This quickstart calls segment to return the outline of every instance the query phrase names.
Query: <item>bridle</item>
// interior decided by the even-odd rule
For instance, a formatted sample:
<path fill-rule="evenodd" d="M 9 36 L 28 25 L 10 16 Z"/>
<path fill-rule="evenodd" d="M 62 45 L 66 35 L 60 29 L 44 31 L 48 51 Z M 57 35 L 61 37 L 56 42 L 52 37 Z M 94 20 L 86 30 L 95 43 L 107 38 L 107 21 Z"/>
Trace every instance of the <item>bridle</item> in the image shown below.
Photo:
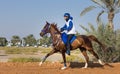
<path fill-rule="evenodd" d="M 51 25 L 50 24 L 46 24 L 49 25 L 44 29 L 40 32 L 43 32 L 44 34 L 48 33 Z"/>
<path fill-rule="evenodd" d="M 60 42 L 61 38 L 61 37 L 56 40 L 54 37 L 58 36 L 59 33 L 56 31 L 53 33 L 53 46 L 58 46 Z M 50 28 L 52 25 L 48 23 L 45 28 L 46 29 L 44 29 L 40 32 L 43 32 L 45 34 L 50 33 Z M 56 30 L 56 29 L 55 28 L 55 30 Z M 54 40 L 55 40 L 55 41 L 54 42 Z"/>

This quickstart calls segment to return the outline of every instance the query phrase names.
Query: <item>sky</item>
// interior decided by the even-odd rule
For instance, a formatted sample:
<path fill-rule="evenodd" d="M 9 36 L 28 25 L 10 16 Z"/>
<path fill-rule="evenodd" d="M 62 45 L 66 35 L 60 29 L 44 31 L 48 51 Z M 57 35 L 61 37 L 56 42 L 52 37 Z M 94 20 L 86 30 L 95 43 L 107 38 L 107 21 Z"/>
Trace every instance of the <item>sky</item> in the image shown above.
<path fill-rule="evenodd" d="M 62 27 L 65 23 L 63 16 L 66 12 L 70 13 L 71 15 L 74 19 L 73 21 L 75 26 L 76 26 L 76 30 L 82 34 L 86 33 L 85 32 L 82 28 L 80 28 L 79 24 L 86 26 L 84 27 L 88 27 L 88 23 L 90 23 L 94 24 L 95 27 L 96 25 L 96 17 L 99 11 L 101 10 L 97 9 L 90 12 L 84 16 L 80 17 L 80 12 L 85 8 L 91 5 L 96 5 L 90 1 L 92 0 L 0 0 L 0 37 L 6 37 L 9 41 L 13 35 L 17 35 L 21 37 L 21 38 L 26 36 L 30 34 L 34 34 L 34 35 L 37 39 L 40 38 L 39 34 L 41 30 L 45 24 L 46 20 L 47 21 L 51 23 L 57 23 L 59 27 Z M 120 20 L 119 22 L 120 17 L 116 17 L 119 16 L 120 16 L 120 14 L 117 14 L 114 20 L 115 20 L 114 25 L 115 23 L 115 29 L 119 29 L 120 27 Z M 107 14 L 106 14 L 102 16 L 103 21 L 107 22 Z"/>

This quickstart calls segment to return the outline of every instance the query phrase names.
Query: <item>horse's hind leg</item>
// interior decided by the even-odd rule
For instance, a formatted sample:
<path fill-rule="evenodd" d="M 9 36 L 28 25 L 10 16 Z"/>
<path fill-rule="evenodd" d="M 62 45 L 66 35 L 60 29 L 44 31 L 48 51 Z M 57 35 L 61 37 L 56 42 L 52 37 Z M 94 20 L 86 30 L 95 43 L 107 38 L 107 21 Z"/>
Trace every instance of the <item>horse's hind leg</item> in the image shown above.
<path fill-rule="evenodd" d="M 88 67 L 89 57 L 88 56 L 85 48 L 80 48 L 81 51 L 85 58 L 85 66 L 82 68 L 87 68 Z"/>
<path fill-rule="evenodd" d="M 98 60 L 98 61 L 101 65 L 105 65 L 104 64 L 99 58 L 97 54 L 95 53 L 93 49 L 89 50 L 89 52 L 95 56 Z"/>

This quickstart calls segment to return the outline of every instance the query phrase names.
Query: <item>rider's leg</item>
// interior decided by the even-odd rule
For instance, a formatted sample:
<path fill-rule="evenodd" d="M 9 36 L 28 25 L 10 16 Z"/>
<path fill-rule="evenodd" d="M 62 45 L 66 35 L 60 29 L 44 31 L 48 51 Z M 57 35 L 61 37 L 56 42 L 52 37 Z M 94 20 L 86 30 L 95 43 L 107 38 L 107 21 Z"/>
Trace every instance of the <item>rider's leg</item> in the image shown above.
<path fill-rule="evenodd" d="M 69 34 L 71 35 L 68 35 L 67 44 L 67 50 L 66 52 L 69 56 L 70 54 L 70 50 L 71 48 L 70 41 L 73 36 L 73 34 Z"/>

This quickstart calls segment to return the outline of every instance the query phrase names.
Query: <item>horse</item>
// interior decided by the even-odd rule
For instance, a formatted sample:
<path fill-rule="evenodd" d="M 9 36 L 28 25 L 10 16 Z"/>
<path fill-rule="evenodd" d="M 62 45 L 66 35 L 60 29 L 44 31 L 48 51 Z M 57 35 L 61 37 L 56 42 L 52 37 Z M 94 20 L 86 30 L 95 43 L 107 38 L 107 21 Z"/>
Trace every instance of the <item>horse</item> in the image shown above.
<path fill-rule="evenodd" d="M 64 65 L 61 69 L 63 70 L 67 68 L 66 61 L 66 57 L 65 52 L 67 51 L 66 48 L 66 47 L 61 38 L 61 33 L 58 29 L 57 26 L 58 25 L 53 23 L 51 24 L 47 22 L 46 22 L 45 26 L 43 28 L 40 33 L 41 38 L 42 37 L 48 33 L 50 33 L 50 34 L 52 38 L 53 47 L 52 51 L 47 54 L 42 60 L 39 64 L 41 66 L 43 62 L 45 62 L 46 59 L 51 55 L 55 53 L 60 52 L 62 55 L 64 63 Z M 78 35 L 76 39 L 72 42 L 71 46 L 71 50 L 75 50 L 75 49 L 79 48 L 83 55 L 84 55 L 85 59 L 85 66 L 82 68 L 87 68 L 88 66 L 89 58 L 86 51 L 88 51 L 92 54 L 97 58 L 99 63 L 102 65 L 104 65 L 104 63 L 99 59 L 98 55 L 94 52 L 92 44 L 92 41 L 97 42 L 103 50 L 104 49 L 105 49 L 104 45 L 94 36 L 92 35 L 88 36 L 84 35 Z"/>

